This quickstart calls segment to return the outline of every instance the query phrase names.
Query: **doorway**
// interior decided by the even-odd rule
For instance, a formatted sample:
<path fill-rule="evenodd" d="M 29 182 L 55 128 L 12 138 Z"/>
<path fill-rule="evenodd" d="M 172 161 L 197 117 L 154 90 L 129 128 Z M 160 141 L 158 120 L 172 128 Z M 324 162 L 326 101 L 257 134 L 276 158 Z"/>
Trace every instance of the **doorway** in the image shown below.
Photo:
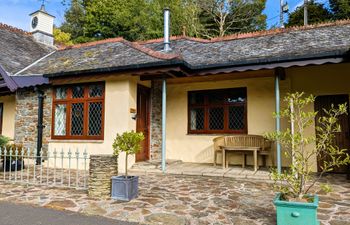
<path fill-rule="evenodd" d="M 330 110 L 332 103 L 336 108 L 339 104 L 343 104 L 346 103 L 348 107 L 349 105 L 349 96 L 347 95 L 328 95 L 326 96 L 320 96 L 316 97 L 315 103 L 314 105 L 315 111 L 318 111 L 315 121 L 316 127 L 318 124 L 318 118 L 326 115 L 323 109 Z M 339 148 L 344 149 L 350 149 L 349 125 L 349 116 L 347 115 L 342 115 L 339 119 L 339 123 L 341 127 L 341 132 L 335 134 L 335 143 Z M 347 166 L 342 166 L 337 168 L 336 169 L 335 167 L 333 172 L 336 173 L 348 173 L 349 167 Z M 318 171 L 320 172 L 321 168 L 320 167 L 320 163 L 323 157 L 322 156 L 317 159 L 318 163 Z M 322 160 L 328 160 L 326 159 L 328 158 L 324 159 Z"/>
<path fill-rule="evenodd" d="M 150 123 L 150 88 L 140 85 L 138 85 L 137 92 L 137 107 L 136 126 L 136 130 L 137 132 L 141 132 L 143 133 L 145 137 L 144 141 L 142 141 L 141 145 L 141 149 L 139 153 L 136 154 L 136 162 L 149 160 L 150 150 L 150 141 L 149 137 Z"/>

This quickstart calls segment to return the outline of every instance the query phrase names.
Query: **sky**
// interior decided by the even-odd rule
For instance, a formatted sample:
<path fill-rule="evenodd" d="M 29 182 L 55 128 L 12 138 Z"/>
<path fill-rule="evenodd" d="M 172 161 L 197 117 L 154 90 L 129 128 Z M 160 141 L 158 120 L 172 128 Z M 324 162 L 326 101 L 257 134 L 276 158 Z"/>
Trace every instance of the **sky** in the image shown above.
<path fill-rule="evenodd" d="M 29 30 L 30 23 L 30 19 L 29 14 L 39 9 L 41 5 L 42 0 L 0 0 L 0 22 L 25 30 Z M 62 5 L 61 0 L 46 0 L 45 2 L 47 12 L 55 16 L 55 25 L 59 26 L 63 22 L 64 18 L 64 13 L 67 7 Z M 266 8 L 264 13 L 267 15 L 267 19 L 268 27 L 274 26 L 278 26 L 279 22 L 279 8 L 280 0 L 267 0 Z M 292 12 L 297 6 L 302 6 L 303 0 L 288 0 L 289 7 Z M 327 0 L 319 0 L 319 2 L 324 2 Z"/>

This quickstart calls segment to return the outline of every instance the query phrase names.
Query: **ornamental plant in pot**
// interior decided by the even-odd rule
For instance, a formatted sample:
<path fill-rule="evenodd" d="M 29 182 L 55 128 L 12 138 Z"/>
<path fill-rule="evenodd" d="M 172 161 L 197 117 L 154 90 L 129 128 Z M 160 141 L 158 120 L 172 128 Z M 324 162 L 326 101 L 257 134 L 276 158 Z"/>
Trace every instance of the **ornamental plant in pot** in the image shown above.
<path fill-rule="evenodd" d="M 117 156 L 122 152 L 126 152 L 125 161 L 125 175 L 112 177 L 112 188 L 111 195 L 112 199 L 125 201 L 129 201 L 137 197 L 138 193 L 138 176 L 128 176 L 128 155 L 135 154 L 139 152 L 141 148 L 141 143 L 144 139 L 143 133 L 139 133 L 132 131 L 129 132 L 125 132 L 121 135 L 117 134 L 117 136 L 114 141 L 113 145 L 114 155 Z"/>
<path fill-rule="evenodd" d="M 284 100 L 287 106 L 286 109 L 282 110 L 279 116 L 287 119 L 291 127 L 281 132 L 274 132 L 266 134 L 267 138 L 280 143 L 284 152 L 285 156 L 291 160 L 290 168 L 280 173 L 274 169 L 272 171 L 272 178 L 274 182 L 274 188 L 277 193 L 274 199 L 274 203 L 277 213 L 277 225 L 320 225 L 317 219 L 318 197 L 317 192 L 321 189 L 327 192 L 331 192 L 331 187 L 327 184 L 323 184 L 321 178 L 326 172 L 331 172 L 337 167 L 348 165 L 350 161 L 350 157 L 346 149 L 340 149 L 335 143 L 336 133 L 342 131 L 338 121 L 339 117 L 347 113 L 347 104 L 341 104 L 337 106 L 332 105 L 329 109 L 323 109 L 322 115 L 316 117 L 319 112 L 309 111 L 315 100 L 315 96 L 305 96 L 305 93 L 298 93 L 288 94 Z M 317 117 L 316 135 L 309 134 L 314 125 L 315 119 Z M 318 160 L 319 173 L 312 173 Z"/>

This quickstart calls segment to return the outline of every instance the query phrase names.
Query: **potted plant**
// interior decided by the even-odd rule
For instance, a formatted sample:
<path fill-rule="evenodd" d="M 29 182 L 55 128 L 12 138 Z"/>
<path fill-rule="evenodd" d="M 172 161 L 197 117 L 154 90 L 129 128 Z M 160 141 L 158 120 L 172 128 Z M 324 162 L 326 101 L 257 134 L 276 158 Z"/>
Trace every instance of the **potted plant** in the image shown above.
<path fill-rule="evenodd" d="M 272 178 L 274 182 L 274 188 L 277 193 L 274 199 L 274 203 L 277 213 L 277 225 L 319 225 L 317 218 L 318 198 L 316 184 L 320 183 L 319 187 L 327 192 L 331 191 L 331 187 L 327 184 L 322 184 L 320 180 L 324 173 L 330 172 L 337 167 L 347 165 L 350 161 L 350 157 L 346 149 L 341 149 L 334 144 L 335 133 L 340 132 L 341 128 L 338 122 L 338 118 L 342 115 L 347 113 L 347 107 L 345 103 L 337 106 L 333 106 L 328 110 L 324 109 L 324 116 L 319 116 L 316 128 L 316 135 L 307 135 L 307 130 L 313 126 L 317 113 L 306 109 L 315 102 L 315 97 L 311 95 L 306 97 L 304 93 L 296 93 L 290 94 L 284 99 L 288 107 L 280 112 L 280 117 L 288 119 L 291 127 L 282 132 L 273 132 L 266 135 L 268 139 L 279 142 L 282 146 L 286 157 L 291 159 L 292 162 L 290 168 L 280 173 L 274 168 L 272 172 Z M 312 173 L 312 168 L 316 162 L 318 158 L 318 166 L 320 170 L 318 174 Z"/>
<path fill-rule="evenodd" d="M 116 176 L 112 177 L 112 188 L 111 195 L 112 199 L 125 201 L 129 201 L 137 197 L 138 193 L 138 176 L 128 176 L 128 156 L 131 154 L 135 154 L 139 152 L 141 148 L 141 143 L 144 139 L 143 133 L 139 133 L 132 131 L 128 132 L 124 132 L 122 135 L 117 134 L 117 136 L 114 141 L 113 145 L 114 155 L 117 156 L 122 152 L 126 152 L 125 161 L 125 176 Z"/>

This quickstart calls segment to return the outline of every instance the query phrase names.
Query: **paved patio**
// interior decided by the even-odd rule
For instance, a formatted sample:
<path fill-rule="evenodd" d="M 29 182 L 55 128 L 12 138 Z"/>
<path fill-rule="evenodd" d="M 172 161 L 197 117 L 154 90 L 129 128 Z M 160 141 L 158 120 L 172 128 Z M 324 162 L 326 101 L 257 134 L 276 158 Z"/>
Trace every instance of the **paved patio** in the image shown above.
<path fill-rule="evenodd" d="M 141 224 L 192 225 L 214 224 L 253 225 L 272 225 L 276 224 L 274 208 L 272 202 L 273 195 L 270 182 L 241 180 L 231 178 L 219 177 L 175 175 L 146 174 L 140 176 L 140 194 L 138 199 L 128 202 L 120 202 L 109 199 L 102 200 L 88 197 L 86 192 L 73 190 L 36 187 L 25 187 L 12 184 L 6 184 L 0 183 L 0 201 L 6 201 L 33 205 L 94 215 L 98 215 L 124 221 L 137 222 Z M 320 200 L 319 218 L 324 225 L 350 225 L 350 184 L 343 175 L 328 176 L 327 181 L 333 184 L 334 192 L 329 194 L 320 193 Z"/>
<path fill-rule="evenodd" d="M 223 169 L 221 165 L 213 166 L 213 164 L 205 163 L 185 163 L 181 161 L 167 161 L 166 174 L 183 175 L 209 176 L 224 177 L 243 179 L 262 180 L 270 180 L 270 174 L 268 168 L 264 167 L 260 167 L 258 171 L 255 172 L 252 167 L 247 166 L 245 169 L 240 166 L 231 166 L 227 169 Z M 139 162 L 133 165 L 133 166 L 130 170 L 131 173 L 144 174 L 155 173 L 159 174 L 162 173 L 161 166 L 160 162 L 154 161 L 147 161 L 145 162 Z"/>

